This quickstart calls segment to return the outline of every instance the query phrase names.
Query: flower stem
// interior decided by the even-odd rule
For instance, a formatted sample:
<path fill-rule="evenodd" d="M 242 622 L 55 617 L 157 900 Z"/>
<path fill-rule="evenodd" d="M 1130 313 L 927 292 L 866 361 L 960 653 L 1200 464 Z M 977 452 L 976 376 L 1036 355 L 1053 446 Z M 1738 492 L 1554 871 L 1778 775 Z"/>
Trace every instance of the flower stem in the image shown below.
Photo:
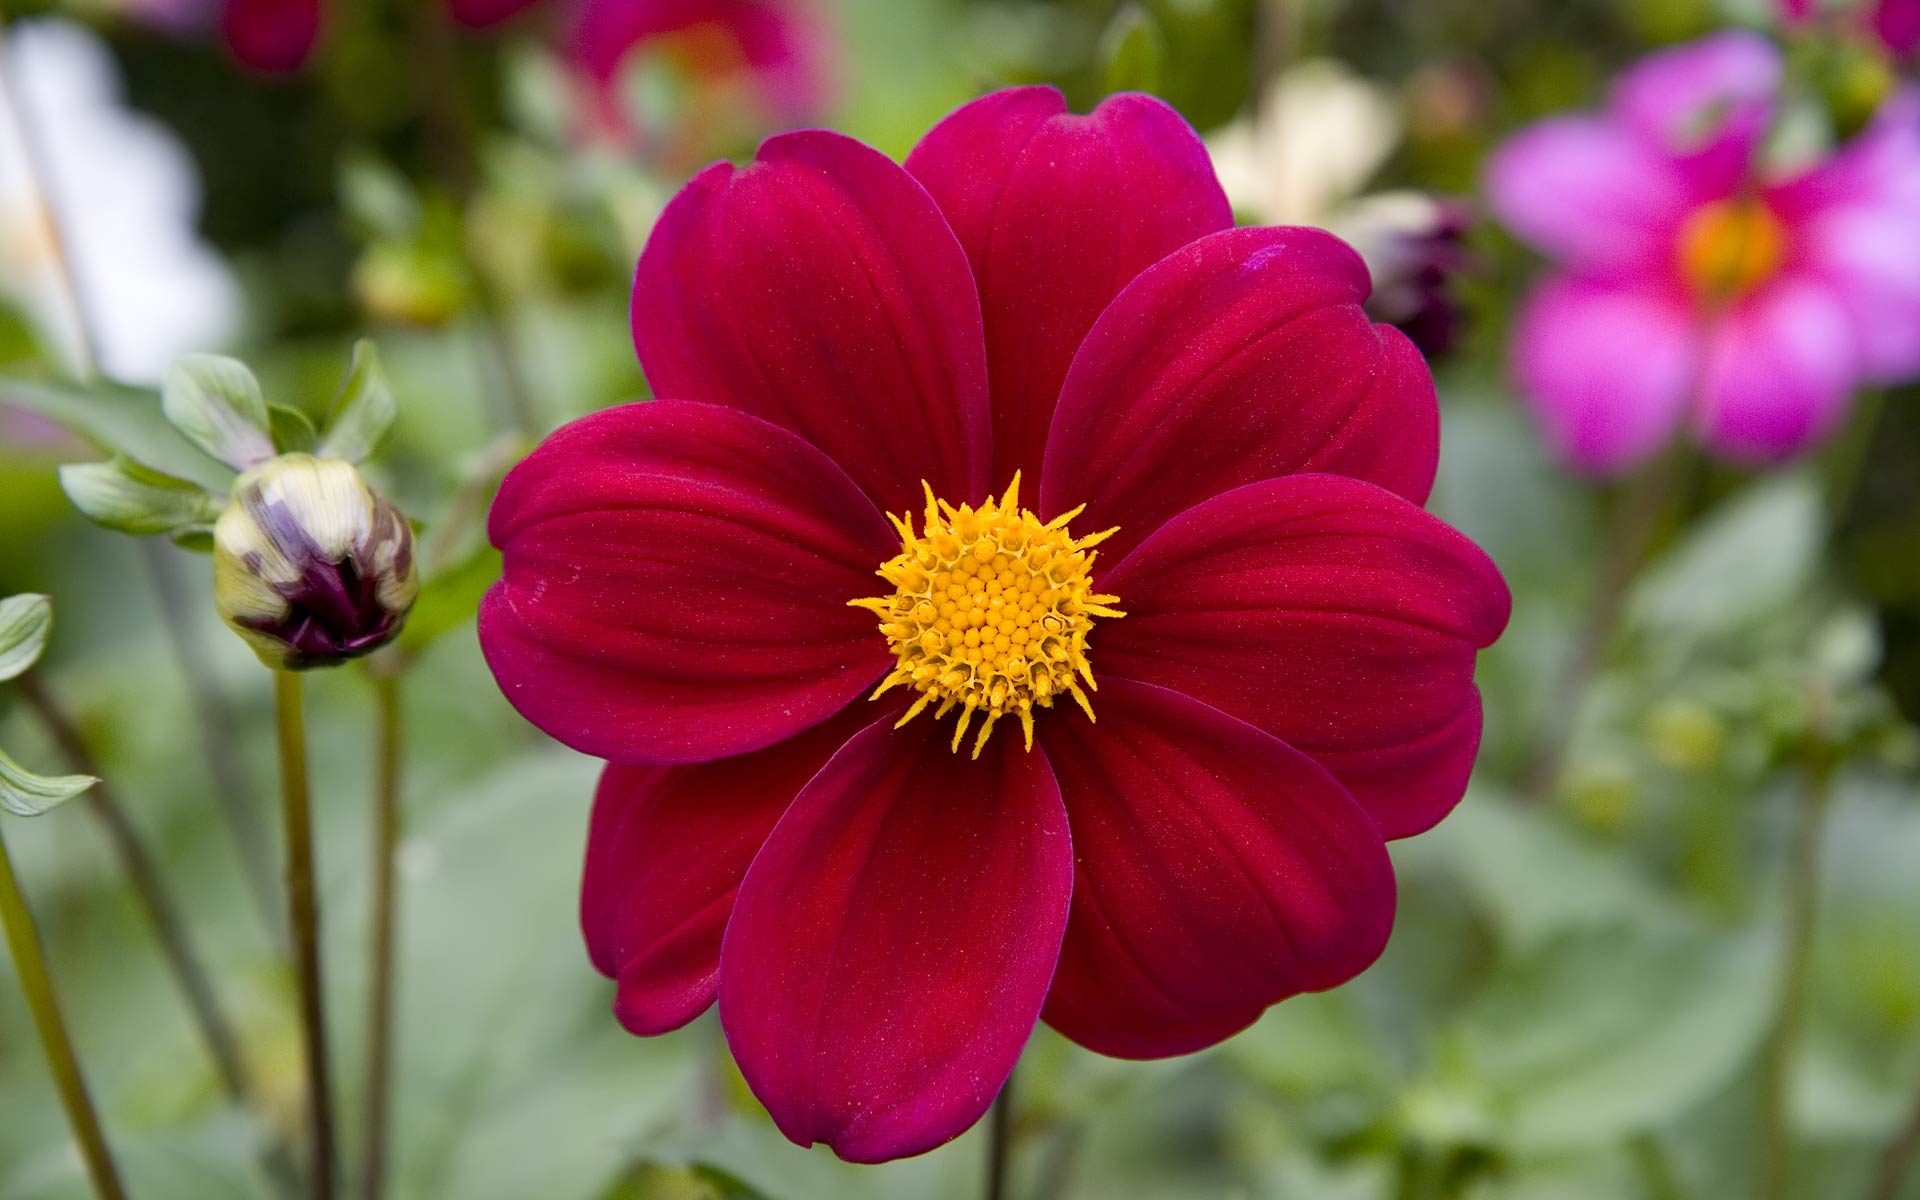
<path fill-rule="evenodd" d="M 1661 519 L 1683 473 L 1686 452 L 1677 445 L 1648 466 L 1628 488 L 1617 508 L 1608 547 L 1587 602 L 1587 611 L 1561 665 L 1555 686 L 1546 694 L 1543 713 L 1522 777 L 1521 797 L 1535 803 L 1544 802 L 1560 778 L 1585 693 L 1624 612 L 1630 588 L 1646 558 Z"/>
<path fill-rule="evenodd" d="M 396 915 L 395 858 L 401 823 L 401 740 L 403 731 L 397 675 L 378 671 L 371 673 L 375 691 L 377 735 L 374 822 L 372 922 L 366 1082 L 365 1142 L 361 1194 L 366 1200 L 379 1200 L 385 1193 L 389 1139 L 395 984 L 394 976 Z"/>
<path fill-rule="evenodd" d="M 1831 796 L 1831 766 L 1822 760 L 1809 765 L 1806 784 L 1796 802 L 1788 849 L 1785 928 L 1773 1023 L 1763 1066 L 1757 1192 L 1761 1200 L 1785 1200 L 1790 1194 L 1792 1163 L 1792 1095 L 1796 1061 L 1804 1032 L 1820 883 L 1820 869 Z"/>
<path fill-rule="evenodd" d="M 139 902 L 153 926 L 161 951 L 179 986 L 226 1091 L 237 1102 L 247 1102 L 248 1087 L 238 1041 L 218 1002 L 216 992 L 190 939 L 184 920 L 140 833 L 110 785 L 101 781 L 85 794 L 84 801 L 99 822 Z M 97 777 L 104 775 L 73 723 L 35 672 L 29 672 L 17 682 L 28 704 L 69 761 L 79 772 Z"/>
<path fill-rule="evenodd" d="M 319 912 L 314 883 L 314 856 L 300 677 L 292 672 L 275 671 L 275 704 L 286 842 L 286 875 L 289 921 L 294 943 L 307 1071 L 311 1163 L 309 1195 L 316 1200 L 329 1200 L 334 1194 L 337 1163 L 320 952 Z"/>
<path fill-rule="evenodd" d="M 1897 1200 L 1916 1162 L 1920 1160 L 1920 1090 L 1917 1090 L 1906 1118 L 1880 1157 L 1868 1195 L 1868 1200 Z"/>
<path fill-rule="evenodd" d="M 0 920 L 66 1114 L 97 1194 L 105 1200 L 123 1200 L 125 1194 L 61 1013 L 34 920 L 21 892 L 3 839 L 0 835 Z"/>
<path fill-rule="evenodd" d="M 1014 1080 L 1011 1074 L 989 1110 L 988 1142 L 984 1192 L 984 1200 L 1007 1200 L 1008 1169 Z"/>

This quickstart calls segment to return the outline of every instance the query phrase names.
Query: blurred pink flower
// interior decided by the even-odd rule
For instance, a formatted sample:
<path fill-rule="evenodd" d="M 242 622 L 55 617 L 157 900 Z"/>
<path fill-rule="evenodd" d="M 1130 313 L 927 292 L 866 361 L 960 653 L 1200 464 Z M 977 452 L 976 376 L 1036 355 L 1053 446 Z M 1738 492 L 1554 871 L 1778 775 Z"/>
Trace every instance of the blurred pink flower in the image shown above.
<path fill-rule="evenodd" d="M 1855 6 L 1866 30 L 1879 40 L 1895 57 L 1908 58 L 1920 49 L 1920 0 L 1875 0 L 1868 4 Z M 1805 25 L 1813 20 L 1821 6 L 1816 0 L 1779 0 L 1778 5 L 1782 19 L 1791 26 Z"/>
<path fill-rule="evenodd" d="M 1603 112 L 1551 118 L 1517 134 L 1491 160 L 1485 182 L 1493 208 L 1511 229 L 1555 261 L 1556 268 L 1522 307 L 1513 342 L 1514 373 L 1555 449 L 1584 471 L 1621 472 L 1653 455 L 1685 426 L 1719 456 L 1754 464 L 1802 452 L 1835 427 L 1858 384 L 1899 380 L 1920 372 L 1920 93 L 1898 92 L 1854 141 L 1793 174 L 1769 173 L 1760 153 L 1775 111 L 1782 67 L 1775 47 L 1755 34 L 1725 33 L 1654 55 L 1619 77 Z"/>

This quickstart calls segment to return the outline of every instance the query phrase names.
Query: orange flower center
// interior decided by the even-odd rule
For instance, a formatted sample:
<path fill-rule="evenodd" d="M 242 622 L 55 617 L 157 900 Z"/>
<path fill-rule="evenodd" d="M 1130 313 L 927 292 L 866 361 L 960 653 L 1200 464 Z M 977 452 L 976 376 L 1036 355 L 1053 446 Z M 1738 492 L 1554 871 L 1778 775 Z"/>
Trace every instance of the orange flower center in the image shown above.
<path fill-rule="evenodd" d="M 1718 301 L 1737 299 L 1770 277 L 1780 267 L 1785 251 L 1785 230 L 1780 220 L 1760 201 L 1728 199 L 1708 204 L 1692 214 L 1681 230 L 1677 249 L 1682 273 L 1698 295 Z"/>
<path fill-rule="evenodd" d="M 874 693 L 874 698 L 897 686 L 906 685 L 922 693 L 898 723 L 902 726 L 933 704 L 936 719 L 959 707 L 961 711 L 952 746 L 957 751 L 976 712 L 986 716 L 971 750 L 977 758 L 1000 717 L 1014 715 L 1021 721 L 1027 748 L 1033 747 L 1033 709 L 1051 707 L 1056 696 L 1069 695 L 1092 717 L 1087 691 L 1096 690 L 1088 655 L 1088 636 L 1097 618 L 1120 618 L 1115 596 L 1094 593 L 1091 575 L 1095 547 L 1115 530 L 1074 538 L 1065 527 L 1085 506 L 1045 522 L 1018 505 L 1018 474 L 1003 496 L 975 507 L 936 500 L 929 486 L 920 532 L 914 532 L 911 515 L 890 518 L 903 539 L 900 553 L 880 566 L 878 574 L 895 588 L 891 595 L 850 601 L 874 612 L 898 659 L 895 667 Z"/>

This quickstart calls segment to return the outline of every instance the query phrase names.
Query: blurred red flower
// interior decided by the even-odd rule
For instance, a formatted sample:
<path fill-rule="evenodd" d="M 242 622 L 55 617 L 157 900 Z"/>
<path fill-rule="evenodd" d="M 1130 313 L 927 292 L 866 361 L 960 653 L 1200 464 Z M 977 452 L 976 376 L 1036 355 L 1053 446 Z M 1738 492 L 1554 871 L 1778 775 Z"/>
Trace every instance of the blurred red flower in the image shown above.
<path fill-rule="evenodd" d="M 1140 1058 L 1188 1053 L 1231 1036 L 1283 997 L 1339 985 L 1375 961 L 1392 926 L 1395 884 L 1384 841 L 1429 829 L 1461 798 L 1481 735 L 1474 658 L 1506 625 L 1509 594 L 1484 553 L 1422 508 L 1435 474 L 1439 422 L 1429 370 L 1405 336 L 1362 312 L 1369 277 L 1357 254 L 1326 232 L 1300 228 L 1237 228 L 1196 134 L 1162 102 L 1123 94 L 1078 117 L 1051 88 L 992 93 L 945 118 L 901 166 L 855 140 L 816 130 L 769 139 L 752 165 L 708 167 L 669 204 L 639 262 L 631 311 L 638 354 L 659 400 L 602 411 L 559 430 L 506 478 L 490 517 L 505 573 L 484 601 L 479 637 L 501 688 L 526 718 L 572 747 L 607 759 L 590 832 L 581 915 L 593 963 L 618 982 L 617 1015 L 641 1035 L 682 1026 L 714 1001 L 743 1074 L 788 1137 L 867 1162 L 923 1152 L 969 1127 L 1001 1088 L 1038 1018 L 1097 1052 Z"/>

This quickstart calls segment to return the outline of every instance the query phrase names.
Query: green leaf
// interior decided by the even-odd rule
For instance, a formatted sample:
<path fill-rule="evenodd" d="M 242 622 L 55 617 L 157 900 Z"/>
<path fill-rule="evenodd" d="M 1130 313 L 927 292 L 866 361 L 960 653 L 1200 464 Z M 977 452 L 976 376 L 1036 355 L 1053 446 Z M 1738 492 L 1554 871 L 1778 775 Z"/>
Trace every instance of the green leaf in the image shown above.
<path fill-rule="evenodd" d="M 0 600 L 0 682 L 16 678 L 35 664 L 43 652 L 51 629 L 52 611 L 49 597 L 35 594 L 22 594 Z"/>
<path fill-rule="evenodd" d="M 0 750 L 0 810 L 19 816 L 28 817 L 41 815 L 85 791 L 98 781 L 95 777 L 82 775 L 62 776 L 41 776 L 28 771 Z"/>
<path fill-rule="evenodd" d="M 301 411 L 286 406 L 274 405 L 269 407 L 269 421 L 272 440 L 276 449 L 281 453 L 314 453 L 318 442 L 318 434 L 311 420 Z"/>
<path fill-rule="evenodd" d="M 268 409 L 257 379 L 243 363 L 229 357 L 213 355 L 190 355 L 176 361 L 168 373 L 162 391 L 163 411 L 175 428 L 208 453 L 237 470 L 247 470 L 275 456 Z"/>
<path fill-rule="evenodd" d="M 1104 64 L 1104 83 L 1108 92 L 1132 91 L 1157 92 L 1163 87 L 1167 55 L 1166 39 L 1151 14 L 1137 4 L 1128 4 L 1118 11 L 1103 33 L 1101 41 L 1101 59 Z"/>
<path fill-rule="evenodd" d="M 160 399 L 153 391 L 106 385 L 84 387 L 39 381 L 0 378 L 0 402 L 38 413 L 89 440 L 108 453 L 124 455 L 165 474 L 197 483 L 213 491 L 225 491 L 232 481 L 232 472 L 188 443 L 166 419 Z"/>
<path fill-rule="evenodd" d="M 1731 938 L 1676 923 L 1663 929 L 1596 929 L 1564 937 L 1503 966 L 1467 1015 L 1462 1044 L 1474 1076 L 1504 1114 L 1503 1136 L 1516 1150 L 1550 1153 L 1611 1145 L 1634 1134 L 1666 1126 L 1720 1090 L 1749 1062 L 1764 1034 L 1771 1008 L 1773 955 L 1767 939 Z"/>
<path fill-rule="evenodd" d="M 1816 575 L 1826 523 L 1819 491 L 1812 477 L 1796 472 L 1754 484 L 1720 506 L 1648 569 L 1631 599 L 1629 616 L 1644 627 L 1684 637 L 1724 634 L 1781 608 L 1801 594 Z"/>
<path fill-rule="evenodd" d="M 183 480 L 172 478 L 122 456 L 108 462 L 66 465 L 59 468 L 60 485 L 77 509 L 94 522 L 118 531 L 140 536 L 208 529 L 225 508 L 222 500 Z"/>
<path fill-rule="evenodd" d="M 601 1200 L 767 1200 L 767 1195 L 720 1168 L 699 1164 L 682 1165 L 653 1162 L 643 1162 L 633 1167 L 604 1194 Z"/>
<path fill-rule="evenodd" d="M 425 581 L 399 637 L 399 645 L 409 653 L 418 653 L 439 637 L 473 619 L 486 590 L 500 577 L 501 557 L 499 550 L 484 544 L 467 558 Z"/>
<path fill-rule="evenodd" d="M 363 339 L 355 345 L 351 367 L 318 452 L 322 457 L 337 458 L 357 463 L 374 453 L 396 419 L 397 407 L 386 380 L 375 344 Z"/>

